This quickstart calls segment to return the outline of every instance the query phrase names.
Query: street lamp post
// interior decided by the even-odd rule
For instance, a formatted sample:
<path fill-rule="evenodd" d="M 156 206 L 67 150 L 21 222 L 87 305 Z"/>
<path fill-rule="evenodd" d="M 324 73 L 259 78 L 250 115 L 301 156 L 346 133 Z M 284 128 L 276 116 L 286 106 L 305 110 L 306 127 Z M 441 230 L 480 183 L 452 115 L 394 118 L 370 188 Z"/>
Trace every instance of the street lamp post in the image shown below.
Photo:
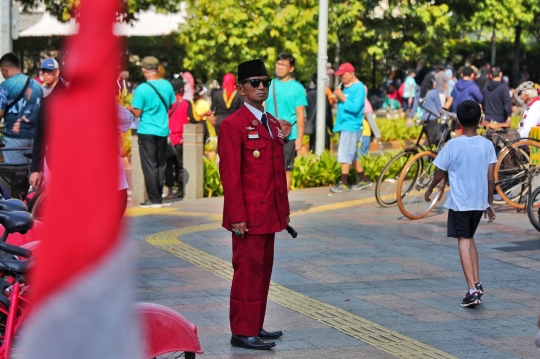
<path fill-rule="evenodd" d="M 319 5 L 318 43 L 318 54 L 317 101 L 316 132 L 316 146 L 315 150 L 317 155 L 320 156 L 324 150 L 325 146 L 326 118 L 326 95 L 325 91 L 327 82 L 327 78 L 326 67 L 328 58 L 327 53 L 328 21 L 328 0 L 320 0 Z"/>

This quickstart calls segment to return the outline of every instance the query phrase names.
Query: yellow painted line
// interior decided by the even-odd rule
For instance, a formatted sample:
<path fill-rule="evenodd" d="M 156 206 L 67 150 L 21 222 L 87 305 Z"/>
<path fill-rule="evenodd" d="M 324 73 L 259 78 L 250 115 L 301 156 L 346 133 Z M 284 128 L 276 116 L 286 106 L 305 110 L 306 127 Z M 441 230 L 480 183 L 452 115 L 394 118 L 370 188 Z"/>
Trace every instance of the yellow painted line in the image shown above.
<path fill-rule="evenodd" d="M 209 213 L 203 212 L 189 212 L 181 211 L 177 208 L 170 207 L 160 208 L 144 208 L 134 207 L 126 209 L 125 216 L 134 217 L 148 215 L 168 215 L 194 217 L 205 217 L 211 220 L 221 220 L 222 214 Z M 297 211 L 292 213 L 291 216 L 310 214 L 335 210 L 377 202 L 375 197 L 361 199 L 341 202 L 325 205 L 317 206 L 304 210 Z M 383 196 L 383 199 L 389 199 L 396 196 L 392 195 Z"/>
<path fill-rule="evenodd" d="M 124 216 L 132 217 L 136 217 L 148 215 L 172 215 L 176 216 L 197 217 L 207 217 L 215 221 L 218 216 L 220 220 L 222 215 L 221 213 L 218 214 L 206 212 L 189 212 L 181 211 L 177 208 L 172 207 L 156 208 L 145 208 L 134 207 L 126 209 Z"/>
<path fill-rule="evenodd" d="M 313 207 L 306 210 L 297 211 L 291 214 L 291 216 L 302 215 L 310 214 L 335 210 L 361 205 L 372 203 L 377 201 L 375 197 L 371 197 L 367 198 L 355 200 L 341 202 L 325 205 Z M 384 199 L 388 199 L 396 196 L 390 195 L 381 197 Z"/>
<path fill-rule="evenodd" d="M 456 357 L 384 327 L 376 323 L 333 306 L 291 290 L 271 281 L 269 299 L 283 306 L 316 320 L 377 348 L 398 358 L 448 358 L 457 359 Z M 205 269 L 222 278 L 231 281 L 233 274 L 233 269 L 231 263 L 186 244 L 178 239 L 181 236 L 220 228 L 220 223 L 210 223 L 201 225 L 166 231 L 150 235 L 145 240 L 149 243 L 191 263 Z"/>

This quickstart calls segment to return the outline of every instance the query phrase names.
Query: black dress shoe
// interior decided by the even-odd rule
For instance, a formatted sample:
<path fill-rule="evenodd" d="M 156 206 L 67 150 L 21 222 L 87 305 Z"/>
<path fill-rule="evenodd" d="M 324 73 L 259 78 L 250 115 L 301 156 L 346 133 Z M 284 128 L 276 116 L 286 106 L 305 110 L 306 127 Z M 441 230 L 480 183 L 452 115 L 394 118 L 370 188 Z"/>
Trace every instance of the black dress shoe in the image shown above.
<path fill-rule="evenodd" d="M 260 329 L 259 333 L 259 337 L 263 339 L 275 339 L 280 338 L 283 334 L 283 332 L 281 331 L 267 332 L 266 330 L 262 329 Z"/>
<path fill-rule="evenodd" d="M 233 334 L 231 338 L 231 345 L 235 347 L 240 347 L 248 349 L 259 350 L 267 350 L 272 348 L 277 345 L 273 342 L 267 342 L 258 337 L 250 337 L 235 335 Z"/>

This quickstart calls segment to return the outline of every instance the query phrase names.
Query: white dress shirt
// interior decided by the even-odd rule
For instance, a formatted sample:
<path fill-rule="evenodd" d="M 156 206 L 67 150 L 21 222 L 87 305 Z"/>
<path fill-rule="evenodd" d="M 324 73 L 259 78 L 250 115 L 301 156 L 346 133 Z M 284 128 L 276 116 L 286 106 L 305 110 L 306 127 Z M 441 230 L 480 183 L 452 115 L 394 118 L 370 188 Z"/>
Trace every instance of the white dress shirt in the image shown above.
<path fill-rule="evenodd" d="M 246 106 L 253 114 L 258 120 L 258 121 L 262 123 L 262 120 L 261 120 L 264 113 L 266 116 L 267 118 L 267 129 L 271 137 L 273 138 L 273 134 L 271 130 L 270 129 L 268 121 L 269 121 L 268 116 L 266 113 L 266 111 L 262 112 L 249 104 L 247 102 L 243 102 Z"/>

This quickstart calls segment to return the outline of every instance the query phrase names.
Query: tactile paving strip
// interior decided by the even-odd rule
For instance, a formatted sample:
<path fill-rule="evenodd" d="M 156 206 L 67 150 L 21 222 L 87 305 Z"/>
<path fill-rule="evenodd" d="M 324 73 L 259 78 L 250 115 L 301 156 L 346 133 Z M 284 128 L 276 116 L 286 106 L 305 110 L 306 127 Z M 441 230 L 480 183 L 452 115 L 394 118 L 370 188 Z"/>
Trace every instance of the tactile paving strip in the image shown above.
<path fill-rule="evenodd" d="M 457 358 L 449 354 L 384 327 L 376 323 L 333 306 L 304 295 L 272 282 L 270 288 L 269 299 L 281 305 L 327 325 L 392 355 L 401 358 L 420 358 L 424 359 L 447 358 Z M 233 271 L 231 263 L 200 250 L 182 242 L 178 238 L 184 235 L 217 229 L 221 227 L 221 223 L 212 223 L 156 233 L 147 237 L 147 242 L 211 272 L 220 277 L 232 281 Z"/>

